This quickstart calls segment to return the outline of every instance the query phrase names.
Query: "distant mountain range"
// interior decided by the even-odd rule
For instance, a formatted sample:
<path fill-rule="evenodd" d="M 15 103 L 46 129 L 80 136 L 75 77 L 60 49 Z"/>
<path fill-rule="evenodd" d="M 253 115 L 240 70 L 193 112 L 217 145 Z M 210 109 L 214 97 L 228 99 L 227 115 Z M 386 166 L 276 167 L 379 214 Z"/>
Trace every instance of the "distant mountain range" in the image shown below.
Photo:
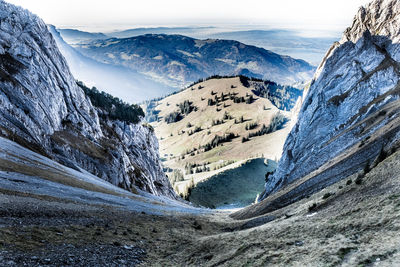
<path fill-rule="evenodd" d="M 94 39 L 106 39 L 111 37 L 103 33 L 94 33 L 82 31 L 74 29 L 57 29 L 57 31 L 61 34 L 63 39 L 67 42 L 71 44 Z"/>
<path fill-rule="evenodd" d="M 70 44 L 73 44 L 78 42 L 98 39 L 117 38 L 126 38 L 133 37 L 141 35 L 150 34 L 173 34 L 184 35 L 189 36 L 194 38 L 207 39 L 209 34 L 214 34 L 218 32 L 216 27 L 208 26 L 210 27 L 144 27 L 128 29 L 124 30 L 101 33 L 102 32 L 91 32 L 83 31 L 75 29 L 67 29 L 57 28 L 57 30 L 65 41 Z"/>
<path fill-rule="evenodd" d="M 87 85 L 94 86 L 101 90 L 121 98 L 128 102 L 133 103 L 139 102 L 148 99 L 165 95 L 175 89 L 159 83 L 133 70 L 123 66 L 117 66 L 100 62 L 83 55 L 64 41 L 53 25 L 48 27 L 56 42 L 58 47 L 63 55 L 67 60 L 69 66 L 75 78 L 86 83 Z M 76 39 L 80 36 L 80 38 L 87 38 L 91 36 L 101 36 L 101 34 L 93 34 L 77 31 L 70 31 L 72 37 Z"/>
<path fill-rule="evenodd" d="M 205 27 L 145 27 L 129 29 L 121 31 L 114 31 L 106 35 L 111 37 L 122 38 L 127 38 L 141 35 L 150 34 L 174 34 L 190 36 L 190 37 L 202 39 L 206 39 L 208 34 L 217 32 L 218 27 L 207 26 Z"/>
<path fill-rule="evenodd" d="M 318 65 L 333 42 L 340 38 L 340 32 L 331 32 L 328 36 L 308 36 L 301 32 L 294 30 L 271 29 L 240 27 L 222 28 L 220 27 L 208 26 L 206 27 L 145 27 L 102 33 L 97 33 L 85 32 L 73 29 L 57 29 L 61 34 L 64 40 L 70 44 L 74 44 L 78 42 L 97 39 L 112 38 L 127 38 L 147 34 L 175 34 L 182 35 L 198 39 L 220 39 L 235 40 L 246 44 L 260 47 L 282 55 L 288 55 L 292 57 L 305 60 L 313 65 Z"/>
<path fill-rule="evenodd" d="M 288 30 L 246 30 L 244 31 L 239 31 L 219 32 L 210 34 L 210 38 L 236 40 L 243 43 L 260 47 L 282 55 L 288 55 L 295 58 L 303 59 L 314 65 L 318 65 L 329 48 L 338 38 L 326 37 L 302 37 L 299 32 Z"/>
<path fill-rule="evenodd" d="M 153 34 L 148 34 L 124 39 L 116 38 L 93 40 L 73 45 L 77 50 L 84 55 L 100 62 L 119 66 L 123 66 L 148 76 L 157 81 L 173 87 L 180 88 L 200 79 L 213 75 L 233 75 L 242 74 L 254 77 L 271 80 L 283 84 L 293 84 L 310 80 L 315 70 L 309 63 L 286 56 L 282 56 L 262 48 L 246 45 L 237 41 L 212 39 L 201 40 L 179 35 Z"/>

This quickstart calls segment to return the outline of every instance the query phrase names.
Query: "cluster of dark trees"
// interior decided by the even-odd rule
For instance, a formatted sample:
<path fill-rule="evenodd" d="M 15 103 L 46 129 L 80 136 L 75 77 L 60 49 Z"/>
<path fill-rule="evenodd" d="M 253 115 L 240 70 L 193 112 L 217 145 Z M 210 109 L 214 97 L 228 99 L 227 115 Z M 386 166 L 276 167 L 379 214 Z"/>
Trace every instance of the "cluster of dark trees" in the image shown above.
<path fill-rule="evenodd" d="M 224 120 L 215 119 L 215 121 L 213 118 L 212 122 L 212 126 L 219 125 L 224 123 Z"/>
<path fill-rule="evenodd" d="M 102 92 L 98 91 L 95 87 L 91 88 L 86 87 L 83 83 L 78 81 L 77 84 L 85 93 L 89 98 L 92 104 L 103 112 L 99 113 L 99 116 L 103 118 L 108 118 L 114 120 L 119 120 L 124 122 L 138 124 L 145 115 L 142 109 L 138 105 L 134 104 L 129 104 L 124 102 L 120 99 L 102 91 Z"/>
<path fill-rule="evenodd" d="M 247 95 L 246 98 L 243 96 L 235 96 L 239 93 L 233 93 L 229 92 L 228 94 L 221 93 L 220 97 L 214 94 L 214 99 L 210 98 L 208 100 L 208 106 L 218 105 L 221 102 L 223 102 L 229 99 L 233 101 L 235 103 L 243 103 L 250 104 L 254 102 L 255 100 L 253 96 L 254 95 Z M 213 92 L 210 93 L 213 95 Z"/>
<path fill-rule="evenodd" d="M 216 104 L 217 102 L 212 99 L 209 98 L 208 101 L 208 106 L 212 106 Z"/>
<path fill-rule="evenodd" d="M 249 77 L 241 75 L 239 75 L 240 82 L 241 82 L 243 86 L 248 88 L 250 85 L 250 81 L 260 82 L 264 82 L 264 80 L 257 78 L 253 77 Z"/>
<path fill-rule="evenodd" d="M 207 78 L 202 78 L 194 82 L 187 87 L 188 88 L 189 88 L 197 84 L 208 80 L 215 79 L 231 78 L 238 77 L 236 74 L 236 76 L 228 75 L 223 76 L 219 75 L 213 75 Z M 200 87 L 199 89 L 201 89 Z"/>
<path fill-rule="evenodd" d="M 193 86 L 195 85 L 202 82 L 213 79 L 217 79 L 232 78 L 239 77 L 240 81 L 241 82 L 243 86 L 248 87 L 250 86 L 249 80 L 250 81 L 264 82 L 264 80 L 257 78 L 253 77 L 249 77 L 242 75 L 213 75 L 207 78 L 200 79 L 194 82 L 186 88 L 194 87 Z M 231 88 L 235 88 L 232 84 Z M 200 87 L 199 89 L 201 89 Z"/>
<path fill-rule="evenodd" d="M 201 164 L 193 163 L 187 163 L 185 166 L 185 171 L 187 175 L 190 174 L 205 172 L 210 171 L 210 167 L 206 166 L 210 164 L 209 162 L 205 162 Z"/>
<path fill-rule="evenodd" d="M 187 115 L 193 111 L 197 111 L 197 107 L 193 105 L 193 102 L 188 101 L 190 100 L 185 100 L 184 102 L 177 104 L 178 110 L 170 113 L 168 114 L 164 117 L 164 121 L 167 123 L 172 123 L 177 122 L 183 119 L 184 115 Z"/>
<path fill-rule="evenodd" d="M 297 100 L 302 94 L 302 90 L 292 87 L 288 86 L 284 86 L 270 81 L 263 81 L 263 83 L 254 84 L 254 88 L 253 93 L 258 96 L 269 99 L 275 106 L 282 110 L 291 110 L 295 105 Z"/>
<path fill-rule="evenodd" d="M 259 131 L 249 133 L 248 138 L 250 138 L 256 136 L 260 136 L 271 133 L 278 130 L 282 129 L 285 124 L 288 120 L 286 117 L 279 113 L 273 117 L 270 124 L 267 126 L 266 127 L 264 123 Z"/>
<path fill-rule="evenodd" d="M 225 111 L 224 115 L 223 116 L 223 120 L 230 120 L 234 118 L 229 114 L 229 113 Z"/>
<path fill-rule="evenodd" d="M 258 125 L 258 123 L 256 122 L 252 123 L 250 123 L 246 124 L 245 129 L 246 130 L 251 130 L 255 129 Z"/>
<path fill-rule="evenodd" d="M 210 171 L 210 167 L 204 166 L 202 167 L 198 167 L 195 169 L 195 173 L 208 172 Z"/>
<path fill-rule="evenodd" d="M 181 170 L 177 169 L 175 169 L 171 175 L 170 181 L 174 184 L 175 183 L 180 181 L 184 181 L 184 176 Z"/>
<path fill-rule="evenodd" d="M 210 142 L 203 146 L 204 150 L 204 152 L 206 152 L 216 147 L 221 144 L 226 142 L 230 142 L 230 141 L 239 136 L 232 133 L 227 133 L 223 136 L 220 136 L 216 135 Z"/>
<path fill-rule="evenodd" d="M 182 115 L 179 111 L 176 111 L 172 112 L 168 114 L 164 117 L 164 121 L 169 124 L 170 123 L 178 122 L 179 121 L 184 118 L 183 117 Z"/>
<path fill-rule="evenodd" d="M 237 120 L 236 118 L 234 121 L 235 124 L 239 124 L 244 122 L 245 121 L 243 116 L 239 116 L 241 117 Z"/>
<path fill-rule="evenodd" d="M 188 133 L 189 136 L 193 135 L 195 133 L 202 131 L 202 128 L 199 126 L 194 126 L 196 127 L 192 130 L 189 130 Z"/>
<path fill-rule="evenodd" d="M 189 101 L 190 100 L 185 100 L 184 102 L 177 104 L 178 108 L 181 113 L 186 115 L 193 111 L 196 111 L 197 109 L 197 107 L 193 106 L 193 102 Z"/>
<path fill-rule="evenodd" d="M 197 152 L 198 155 L 200 151 L 200 146 L 199 144 L 199 148 L 193 147 L 195 148 L 189 149 L 187 149 L 183 152 L 179 158 L 181 159 L 185 159 L 185 155 L 195 156 L 196 152 Z"/>
<path fill-rule="evenodd" d="M 234 103 L 242 103 L 246 102 L 245 98 L 243 96 L 239 97 L 234 96 L 232 99 Z"/>
<path fill-rule="evenodd" d="M 254 95 L 248 95 L 250 96 L 246 99 L 245 103 L 246 101 L 246 104 L 252 104 L 255 100 L 253 96 Z"/>

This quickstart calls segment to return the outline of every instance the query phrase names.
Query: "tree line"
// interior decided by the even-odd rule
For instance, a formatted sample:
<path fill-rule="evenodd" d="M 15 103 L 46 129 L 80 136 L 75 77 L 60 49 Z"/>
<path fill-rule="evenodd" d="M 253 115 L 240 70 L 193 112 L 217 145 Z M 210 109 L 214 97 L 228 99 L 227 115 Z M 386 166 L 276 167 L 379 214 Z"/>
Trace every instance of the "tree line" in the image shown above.
<path fill-rule="evenodd" d="M 92 105 L 104 111 L 98 115 L 103 118 L 108 118 L 114 120 L 119 120 L 124 122 L 136 124 L 140 122 L 145 115 L 141 107 L 135 104 L 129 104 L 124 102 L 120 99 L 102 91 L 98 91 L 96 87 L 89 88 L 83 84 L 83 82 L 78 81 L 77 84 L 84 92 L 86 96 L 90 99 Z"/>

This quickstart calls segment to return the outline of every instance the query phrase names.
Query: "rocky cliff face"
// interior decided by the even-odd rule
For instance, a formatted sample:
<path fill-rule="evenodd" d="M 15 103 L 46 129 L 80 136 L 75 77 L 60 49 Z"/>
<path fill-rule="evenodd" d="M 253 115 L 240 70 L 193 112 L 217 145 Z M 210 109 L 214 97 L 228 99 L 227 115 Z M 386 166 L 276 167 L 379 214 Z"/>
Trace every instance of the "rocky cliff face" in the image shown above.
<path fill-rule="evenodd" d="M 275 175 L 268 181 L 262 199 L 281 188 L 290 184 L 297 184 L 292 191 L 294 200 L 335 182 L 349 174 L 357 172 L 374 163 L 379 155 L 396 149 L 400 134 L 398 125 L 400 84 L 400 44 L 400 0 L 376 0 L 359 10 L 351 26 L 345 31 L 341 40 L 333 45 L 320 65 L 303 100 L 298 121 L 287 138 L 282 157 Z"/>
<path fill-rule="evenodd" d="M 77 85 L 63 57 L 60 53 L 51 34 L 42 20 L 28 11 L 0 0 L 0 134 L 40 153 L 78 170 L 86 170 L 114 184 L 129 190 L 142 189 L 154 194 L 175 197 L 159 161 L 157 140 L 150 129 L 140 124 L 128 124 L 107 119 L 99 119 L 98 111 Z"/>

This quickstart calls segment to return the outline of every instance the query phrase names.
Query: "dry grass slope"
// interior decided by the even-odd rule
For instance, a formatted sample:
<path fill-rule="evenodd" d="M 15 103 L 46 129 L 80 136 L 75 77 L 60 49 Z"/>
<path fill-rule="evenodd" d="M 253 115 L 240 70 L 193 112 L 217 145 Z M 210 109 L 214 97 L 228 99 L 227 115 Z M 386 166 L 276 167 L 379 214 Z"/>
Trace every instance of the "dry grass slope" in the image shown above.
<path fill-rule="evenodd" d="M 185 165 L 190 163 L 205 164 L 211 170 L 190 175 L 185 175 L 185 181 L 177 183 L 177 187 L 180 192 L 192 178 L 196 183 L 220 172 L 227 168 L 220 168 L 228 163 L 237 162 L 229 167 L 234 167 L 247 159 L 261 157 L 275 159 L 280 157 L 283 145 L 289 130 L 290 123 L 286 123 L 285 128 L 266 135 L 251 137 L 249 141 L 242 142 L 243 137 L 247 138 L 249 134 L 260 130 L 264 123 L 267 127 L 273 118 L 279 113 L 290 118 L 290 112 L 280 110 L 267 99 L 256 96 L 252 91 L 253 88 L 243 86 L 238 77 L 233 78 L 211 79 L 200 83 L 178 93 L 165 98 L 158 102 L 156 108 L 159 112 L 159 121 L 151 123 L 160 142 L 160 153 L 165 159 L 164 166 L 173 169 L 180 169 L 185 173 Z M 173 123 L 164 122 L 166 117 L 178 109 L 178 105 L 187 101 L 191 102 L 196 108 L 178 121 Z M 205 152 L 200 148 L 211 141 L 217 136 L 223 136 L 228 133 L 232 133 L 238 137 L 232 140 Z M 245 102 L 237 103 L 229 98 L 228 94 L 234 94 L 238 98 L 242 97 L 246 100 L 253 97 L 253 101 L 250 105 Z M 209 106 L 209 99 L 215 100 L 215 96 L 219 98 L 219 103 Z M 225 101 L 221 101 L 221 94 L 225 94 Z M 245 129 L 253 123 L 252 129 Z M 215 121 L 217 120 L 223 120 L 223 124 Z"/>

